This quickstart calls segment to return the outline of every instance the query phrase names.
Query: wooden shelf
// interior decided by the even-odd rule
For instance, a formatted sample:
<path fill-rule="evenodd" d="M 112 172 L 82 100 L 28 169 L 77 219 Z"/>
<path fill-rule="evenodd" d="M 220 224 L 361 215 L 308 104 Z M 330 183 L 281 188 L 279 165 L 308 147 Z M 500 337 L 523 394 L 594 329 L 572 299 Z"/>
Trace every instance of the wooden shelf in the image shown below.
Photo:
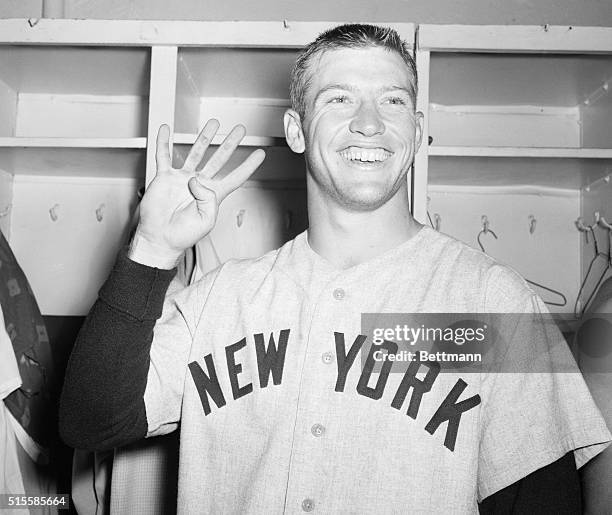
<path fill-rule="evenodd" d="M 110 148 L 132 148 L 137 149 L 146 148 L 146 137 L 128 138 L 64 138 L 42 137 L 0 137 L 0 147 L 17 148 Z"/>
<path fill-rule="evenodd" d="M 612 52 L 612 29 L 608 27 L 593 27 L 542 25 L 521 26 L 514 25 L 441 25 L 419 24 L 419 48 L 426 50 L 439 51 L 481 51 L 485 49 L 490 52 L 494 51 L 507 52 L 511 51 L 520 52 L 584 52 L 588 53 L 601 52 Z"/>
<path fill-rule="evenodd" d="M 0 21 L 0 43 L 12 43 L 16 41 L 31 44 L 52 42 L 59 45 L 107 45 L 130 46 L 157 45 L 200 46 L 298 48 L 314 40 L 319 34 L 337 23 L 328 21 L 314 22 L 282 21 L 199 21 L 111 20 L 37 19 L 34 24 L 28 19 L 8 19 Z M 381 22 L 381 25 L 394 27 L 411 46 L 417 26 L 412 23 Z"/>
<path fill-rule="evenodd" d="M 471 147 L 431 146 L 429 149 L 429 156 L 462 157 L 513 157 L 536 158 L 563 158 L 586 159 L 612 159 L 612 149 L 570 148 L 542 148 L 536 147 L 532 148 L 522 147 Z"/>
<path fill-rule="evenodd" d="M 534 191 L 538 189 L 572 190 L 575 194 L 595 181 L 610 174 L 612 170 L 612 156 L 610 151 L 606 151 L 608 157 L 600 159 L 584 159 L 572 157 L 552 157 L 512 154 L 508 155 L 494 154 L 464 154 L 458 157 L 457 154 L 446 154 L 430 155 L 428 173 L 429 186 L 464 186 L 494 189 L 510 187 L 524 191 Z"/>
<path fill-rule="evenodd" d="M 286 147 L 287 144 L 284 138 L 255 136 L 246 136 L 242 141 L 240 146 L 249 147 Z M 197 135 L 195 134 L 181 133 L 174 133 L 174 143 L 179 145 L 186 144 L 190 145 L 194 143 Z M 226 135 L 222 134 L 214 137 L 211 145 L 220 145 L 223 141 Z"/>
<path fill-rule="evenodd" d="M 14 176 L 84 177 L 99 178 L 134 178 L 143 179 L 145 174 L 145 152 L 143 148 L 91 146 L 87 147 L 75 145 L 62 147 L 57 145 L 39 146 L 0 146 L 0 170 Z M 40 138 L 45 142 L 50 138 Z"/>

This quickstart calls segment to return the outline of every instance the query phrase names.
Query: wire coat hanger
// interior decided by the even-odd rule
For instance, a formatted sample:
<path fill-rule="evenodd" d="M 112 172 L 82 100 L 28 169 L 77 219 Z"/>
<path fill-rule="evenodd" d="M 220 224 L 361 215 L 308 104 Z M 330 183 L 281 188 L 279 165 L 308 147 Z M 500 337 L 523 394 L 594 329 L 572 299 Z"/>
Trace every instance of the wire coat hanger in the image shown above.
<path fill-rule="evenodd" d="M 584 232 L 586 241 L 588 245 L 588 232 L 590 231 L 592 235 L 594 251 L 594 255 L 589 264 L 587 271 L 579 289 L 574 307 L 574 315 L 577 319 L 582 317 L 599 288 L 605 276 L 612 266 L 612 234 L 606 221 L 596 213 L 595 216 L 595 223 L 591 225 L 585 226 L 581 217 L 576 220 L 575 224 L 579 231 Z M 578 311 L 578 305 L 582 293 L 587 283 L 594 265 L 599 257 L 606 259 L 606 266 L 596 283 L 594 288 L 580 311 Z M 598 224 L 609 230 L 608 231 L 609 245 L 607 254 L 600 251 L 594 229 Z"/>
<path fill-rule="evenodd" d="M 564 294 L 558 291 L 551 288 L 525 278 L 525 281 L 530 284 L 547 291 L 553 294 L 558 296 L 563 301 L 559 302 L 549 301 L 544 301 L 545 304 L 553 306 L 557 306 L 562 307 L 567 305 L 567 299 Z M 477 241 L 482 251 L 486 252 L 482 243 L 481 238 L 483 234 L 487 234 L 489 233 L 493 235 L 495 239 L 499 239 L 498 238 L 495 232 L 489 228 L 489 223 L 487 217 L 483 216 L 482 218 L 483 226 L 477 237 Z"/>

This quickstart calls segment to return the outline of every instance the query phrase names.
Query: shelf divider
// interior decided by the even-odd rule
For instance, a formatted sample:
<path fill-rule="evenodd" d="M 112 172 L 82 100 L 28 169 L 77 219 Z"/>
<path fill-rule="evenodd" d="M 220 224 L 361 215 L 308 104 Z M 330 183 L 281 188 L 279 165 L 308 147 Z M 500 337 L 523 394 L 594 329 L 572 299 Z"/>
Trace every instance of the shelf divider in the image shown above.
<path fill-rule="evenodd" d="M 521 157 L 544 158 L 564 158 L 587 159 L 612 159 L 612 149 L 580 148 L 559 148 L 537 147 L 494 147 L 448 146 L 429 146 L 429 156 L 470 157 Z"/>
<path fill-rule="evenodd" d="M 146 148 L 146 137 L 124 138 L 78 138 L 56 137 L 0 137 L 0 147 L 17 148 L 99 148 L 136 148 Z"/>
<path fill-rule="evenodd" d="M 261 136 L 245 136 L 241 143 L 241 146 L 252 147 L 286 147 L 287 145 L 285 138 Z M 190 145 L 194 143 L 197 135 L 188 133 L 174 133 L 174 144 L 186 144 Z M 217 134 L 212 140 L 211 145 L 220 145 L 223 141 L 226 135 L 224 134 Z"/>

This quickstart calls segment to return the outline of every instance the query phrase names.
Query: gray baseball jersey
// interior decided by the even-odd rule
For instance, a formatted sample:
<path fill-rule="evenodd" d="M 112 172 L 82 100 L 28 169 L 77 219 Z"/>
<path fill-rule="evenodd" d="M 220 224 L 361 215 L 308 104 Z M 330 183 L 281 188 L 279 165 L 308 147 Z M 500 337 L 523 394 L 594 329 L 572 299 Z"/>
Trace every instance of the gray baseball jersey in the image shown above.
<path fill-rule="evenodd" d="M 533 313 L 543 309 L 541 302 L 515 272 L 459 242 L 425 227 L 407 242 L 368 261 L 344 270 L 334 267 L 309 247 L 306 233 L 258 259 L 228 262 L 188 289 L 168 299 L 155 330 L 145 401 L 150 436 L 170 432 L 180 426 L 179 513 L 206 513 L 477 513 L 477 502 L 573 450 L 578 467 L 604 448 L 611 437 L 579 373 L 470 374 L 440 373 L 424 392 L 415 398 L 414 378 L 390 373 L 383 382 L 352 359 L 359 346 L 362 313 L 399 312 Z M 532 353 L 527 342 L 521 352 Z"/>

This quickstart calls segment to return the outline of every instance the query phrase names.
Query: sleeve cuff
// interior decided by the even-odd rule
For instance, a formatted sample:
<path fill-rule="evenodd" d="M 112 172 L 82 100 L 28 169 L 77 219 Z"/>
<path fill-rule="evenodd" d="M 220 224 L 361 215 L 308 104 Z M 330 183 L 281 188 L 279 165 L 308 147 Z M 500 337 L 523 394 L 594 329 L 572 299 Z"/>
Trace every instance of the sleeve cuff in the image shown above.
<path fill-rule="evenodd" d="M 178 261 L 183 253 L 182 251 L 177 252 L 161 246 L 153 244 L 143 237 L 136 231 L 131 245 L 129 251 L 128 256 L 131 260 L 141 264 L 161 269 L 171 269 L 177 266 Z"/>

